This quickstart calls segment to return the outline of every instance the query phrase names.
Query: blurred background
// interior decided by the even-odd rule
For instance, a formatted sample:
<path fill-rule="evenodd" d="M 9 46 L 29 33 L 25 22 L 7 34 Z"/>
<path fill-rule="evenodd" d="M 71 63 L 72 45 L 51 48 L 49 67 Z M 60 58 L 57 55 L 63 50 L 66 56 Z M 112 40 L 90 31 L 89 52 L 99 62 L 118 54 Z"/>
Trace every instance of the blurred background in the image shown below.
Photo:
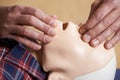
<path fill-rule="evenodd" d="M 58 19 L 63 21 L 64 22 L 72 21 L 73 22 L 77 24 L 84 23 L 87 19 L 88 18 L 91 6 L 91 4 L 92 4 L 94 0 L 0 0 L 0 6 L 4 6 L 17 5 L 17 4 L 20 5 L 32 6 L 40 9 L 47 13 L 52 15 L 54 14 L 58 16 Z M 120 43 L 118 43 L 115 48 L 116 53 L 117 57 L 117 62 L 119 69 L 120 67 Z"/>

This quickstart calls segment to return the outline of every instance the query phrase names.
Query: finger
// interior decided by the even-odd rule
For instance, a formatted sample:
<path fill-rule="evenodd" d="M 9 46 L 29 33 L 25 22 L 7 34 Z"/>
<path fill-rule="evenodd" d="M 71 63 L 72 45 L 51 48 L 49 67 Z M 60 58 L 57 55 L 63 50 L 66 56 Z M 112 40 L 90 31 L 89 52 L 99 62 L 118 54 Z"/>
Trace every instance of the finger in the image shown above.
<path fill-rule="evenodd" d="M 109 27 L 99 35 L 93 39 L 90 43 L 91 46 L 94 47 L 98 46 L 99 45 L 104 41 L 108 39 L 106 38 L 108 38 L 113 35 L 117 30 L 118 32 L 119 27 L 120 29 L 120 24 L 119 26 L 120 22 L 119 24 L 120 18 L 119 18 L 111 25 L 109 26 L 111 27 Z"/>
<path fill-rule="evenodd" d="M 88 19 L 89 20 L 92 16 L 94 13 L 102 3 L 102 0 L 96 0 L 92 3 L 90 13 Z M 78 25 L 80 26 L 79 31 L 83 36 L 84 32 L 86 32 L 85 28 L 86 30 L 85 25 L 85 24 L 80 25 L 82 24 Z"/>
<path fill-rule="evenodd" d="M 51 15 L 52 18 L 56 19 L 59 18 L 55 15 Z"/>
<path fill-rule="evenodd" d="M 19 5 L 16 5 L 8 7 L 8 11 L 10 12 L 14 12 L 17 13 L 15 12 L 21 13 L 21 12 L 23 8 L 23 6 Z"/>
<path fill-rule="evenodd" d="M 101 33 L 108 27 L 113 23 L 114 23 L 114 21 L 120 16 L 119 13 L 120 15 L 120 10 L 116 9 L 113 10 L 113 11 L 109 13 L 106 17 L 102 18 L 104 19 L 99 22 L 99 23 L 86 33 L 85 34 L 84 36 L 83 34 L 83 40 L 86 42 L 88 42 L 97 36 Z M 91 38 L 89 40 L 85 38 L 87 37 L 85 36 L 89 36 Z M 116 15 L 117 14 L 119 15 Z"/>
<path fill-rule="evenodd" d="M 57 23 L 55 19 L 45 13 L 39 9 L 38 9 L 31 7 L 24 7 L 22 11 L 23 15 L 24 14 L 32 15 L 38 18 L 47 24 L 48 24 L 54 27 L 58 24 Z"/>
<path fill-rule="evenodd" d="M 96 25 L 108 14 L 112 11 L 114 7 L 113 6 L 113 5 L 107 3 L 103 3 L 94 13 L 91 17 L 90 20 L 89 18 L 85 26 L 82 26 L 81 29 L 85 27 L 85 30 L 84 30 L 79 31 L 83 34 L 89 30 Z M 82 31 L 83 31 L 83 32 L 82 33 Z"/>
<path fill-rule="evenodd" d="M 48 43 L 52 41 L 52 37 L 42 34 L 38 31 L 32 28 L 26 26 L 12 25 L 11 29 L 12 27 L 12 29 L 11 33 L 14 34 L 26 37 L 35 41 L 37 41 L 37 40 L 44 43 Z"/>
<path fill-rule="evenodd" d="M 22 15 L 18 17 L 17 20 L 18 24 L 26 25 L 33 26 L 37 29 L 40 30 L 46 34 L 51 35 L 49 36 L 54 36 L 55 35 L 55 31 L 54 28 L 53 28 L 50 26 L 44 23 L 35 17 L 30 15 Z"/>
<path fill-rule="evenodd" d="M 106 49 L 110 49 L 116 45 L 120 40 L 120 27 L 119 30 L 117 32 L 110 40 L 106 41 L 106 42 L 104 46 Z"/>
<path fill-rule="evenodd" d="M 102 3 L 102 0 L 95 0 L 91 6 L 90 14 L 88 19 L 92 18 L 91 17 L 98 8 Z"/>
<path fill-rule="evenodd" d="M 35 50 L 40 50 L 41 49 L 41 45 L 38 44 L 27 39 L 22 37 L 13 35 L 9 35 L 8 37 L 13 39 L 24 45 L 29 48 Z"/>

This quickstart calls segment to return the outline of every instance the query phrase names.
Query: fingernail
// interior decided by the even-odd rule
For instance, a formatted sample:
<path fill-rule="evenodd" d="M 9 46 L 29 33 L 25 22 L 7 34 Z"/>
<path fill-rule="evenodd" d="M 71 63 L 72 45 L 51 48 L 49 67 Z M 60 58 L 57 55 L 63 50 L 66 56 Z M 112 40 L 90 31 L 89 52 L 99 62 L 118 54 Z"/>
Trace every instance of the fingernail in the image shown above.
<path fill-rule="evenodd" d="M 92 46 L 95 47 L 99 45 L 99 41 L 96 39 L 95 38 L 92 42 Z"/>
<path fill-rule="evenodd" d="M 57 25 L 57 24 L 56 20 L 50 20 L 49 23 L 51 26 L 56 27 Z"/>
<path fill-rule="evenodd" d="M 54 29 L 49 29 L 49 30 L 47 34 L 53 36 L 56 34 L 56 33 Z"/>
<path fill-rule="evenodd" d="M 108 43 L 106 46 L 107 50 L 108 49 L 112 48 L 112 44 Z"/>
<path fill-rule="evenodd" d="M 39 45 L 35 45 L 34 48 L 34 50 L 40 50 L 41 48 L 41 46 Z"/>
<path fill-rule="evenodd" d="M 82 34 L 83 34 L 86 32 L 85 28 L 85 24 L 84 24 L 80 26 L 79 32 Z"/>
<path fill-rule="evenodd" d="M 82 35 L 83 34 L 85 33 L 85 29 L 81 28 L 80 27 L 79 31 Z"/>
<path fill-rule="evenodd" d="M 87 34 L 86 33 L 83 37 L 83 40 L 88 43 L 90 41 L 91 37 Z"/>
<path fill-rule="evenodd" d="M 48 36 L 45 35 L 44 39 L 44 43 L 48 43 L 52 41 L 52 37 Z"/>

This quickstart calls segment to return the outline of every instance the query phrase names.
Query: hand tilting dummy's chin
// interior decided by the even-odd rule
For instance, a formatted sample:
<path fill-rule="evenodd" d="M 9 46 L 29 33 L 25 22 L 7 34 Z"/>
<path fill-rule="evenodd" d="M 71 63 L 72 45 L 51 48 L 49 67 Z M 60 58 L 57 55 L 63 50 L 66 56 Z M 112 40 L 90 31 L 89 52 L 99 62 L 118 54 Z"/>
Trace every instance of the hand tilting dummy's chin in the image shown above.
<path fill-rule="evenodd" d="M 82 41 L 80 37 L 82 36 L 79 34 L 77 25 L 71 22 L 66 23 L 68 24 L 63 25 L 63 23 L 59 21 L 58 20 L 58 24 L 56 28 L 56 34 L 51 43 L 44 45 L 42 55 L 42 63 L 43 68 L 46 72 L 50 72 L 48 79 L 49 80 L 73 80 L 77 77 L 96 71 L 103 68 L 104 67 L 111 61 L 114 56 L 114 49 L 109 50 L 109 51 L 104 49 L 102 43 L 99 47 L 95 48 L 90 47 L 90 46 Z M 39 60 L 39 53 L 38 55 L 37 54 Z M 90 80 L 92 80 L 91 78 Z"/>

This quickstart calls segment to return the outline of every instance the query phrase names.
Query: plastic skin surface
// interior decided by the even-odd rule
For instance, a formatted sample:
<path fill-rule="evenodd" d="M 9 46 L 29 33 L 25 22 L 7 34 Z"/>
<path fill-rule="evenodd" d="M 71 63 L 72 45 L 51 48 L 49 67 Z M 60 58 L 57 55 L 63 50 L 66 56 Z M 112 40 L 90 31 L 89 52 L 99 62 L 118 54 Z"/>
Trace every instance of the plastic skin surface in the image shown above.
<path fill-rule="evenodd" d="M 113 59 L 115 52 L 114 53 L 114 48 L 110 50 L 105 50 L 102 43 L 100 46 L 99 46 L 95 48 L 90 47 L 90 46 L 82 41 L 80 37 L 82 36 L 79 34 L 77 25 L 71 22 L 68 22 L 67 25 L 63 26 L 63 23 L 59 21 L 58 20 L 58 24 L 56 30 L 56 35 L 51 43 L 49 44 L 44 45 L 44 47 L 42 51 L 42 62 L 40 58 L 41 58 L 39 54 L 36 55 L 38 60 L 42 63 L 39 64 L 42 64 L 43 68 L 46 72 L 50 72 L 48 79 L 49 80 L 73 80 L 77 77 L 93 72 L 99 70 L 103 68 Z M 91 78 L 90 80 L 92 80 Z"/>

